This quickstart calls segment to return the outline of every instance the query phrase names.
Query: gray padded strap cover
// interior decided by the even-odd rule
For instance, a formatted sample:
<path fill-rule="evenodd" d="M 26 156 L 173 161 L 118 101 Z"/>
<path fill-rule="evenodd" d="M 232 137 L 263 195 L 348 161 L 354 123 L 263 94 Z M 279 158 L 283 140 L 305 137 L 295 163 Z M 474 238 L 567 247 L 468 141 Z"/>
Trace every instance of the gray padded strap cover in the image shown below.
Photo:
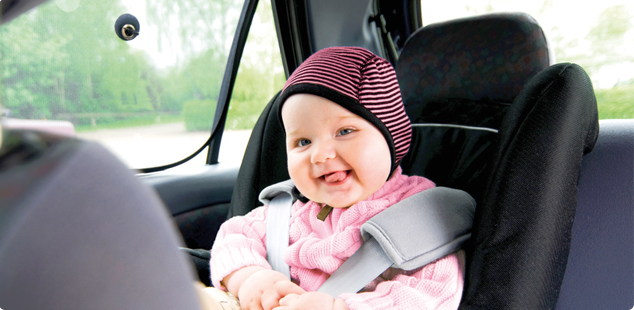
<path fill-rule="evenodd" d="M 473 198 L 464 191 L 441 187 L 437 187 L 418 193 L 407 198 L 380 213 L 361 226 L 361 232 L 365 242 L 344 264 L 337 269 L 319 290 L 336 298 L 342 293 L 348 292 L 356 293 L 390 267 L 411 270 L 424 266 L 459 249 L 462 243 L 469 238 L 476 204 Z"/>
<path fill-rule="evenodd" d="M 436 187 L 411 196 L 407 198 L 378 214 L 361 226 L 361 232 L 364 239 L 375 238 L 393 263 L 393 267 L 406 270 L 413 270 L 458 250 L 463 242 L 469 238 L 476 204 L 474 199 L 464 191 L 443 187 Z"/>
<path fill-rule="evenodd" d="M 269 205 L 272 199 L 276 197 L 280 193 L 287 193 L 291 194 L 294 187 L 294 184 L 290 178 L 289 180 L 283 181 L 269 186 L 265 188 L 260 192 L 258 200 L 265 205 Z"/>

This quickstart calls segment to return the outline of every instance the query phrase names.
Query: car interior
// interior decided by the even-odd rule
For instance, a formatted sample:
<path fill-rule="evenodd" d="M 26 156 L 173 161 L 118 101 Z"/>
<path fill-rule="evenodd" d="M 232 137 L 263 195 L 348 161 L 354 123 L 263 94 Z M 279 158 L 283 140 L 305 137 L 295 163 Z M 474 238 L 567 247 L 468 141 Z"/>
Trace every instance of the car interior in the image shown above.
<path fill-rule="evenodd" d="M 576 63 L 557 62 L 539 21 L 523 12 L 500 12 L 471 16 L 423 26 L 419 1 L 356 0 L 352 1 L 271 0 L 272 8 L 286 77 L 315 51 L 332 46 L 360 45 L 389 60 L 396 70 L 406 111 L 412 123 L 412 146 L 401 164 L 405 174 L 426 176 L 438 185 L 467 191 L 477 202 L 471 238 L 463 247 L 467 254 L 465 285 L 460 309 L 630 309 L 634 304 L 634 119 L 599 120 L 595 91 L 586 70 Z M 253 128 L 240 166 L 219 162 L 218 156 L 238 68 L 258 0 L 244 1 L 223 78 L 209 138 L 195 153 L 173 164 L 140 169 L 135 174 L 98 143 L 4 125 L 11 133 L 5 134 L 0 158 L 14 158 L 0 165 L 0 309 L 99 309 L 114 308 L 155 309 L 195 309 L 199 307 L 192 284 L 196 279 L 209 285 L 209 254 L 217 229 L 227 218 L 243 215 L 260 205 L 257 195 L 267 186 L 289 179 L 283 130 L 277 115 L 278 92 L 265 106 Z M 4 23 L 38 5 L 39 1 L 2 1 Z M 187 169 L 173 169 L 204 151 L 208 151 L 206 165 Z"/>

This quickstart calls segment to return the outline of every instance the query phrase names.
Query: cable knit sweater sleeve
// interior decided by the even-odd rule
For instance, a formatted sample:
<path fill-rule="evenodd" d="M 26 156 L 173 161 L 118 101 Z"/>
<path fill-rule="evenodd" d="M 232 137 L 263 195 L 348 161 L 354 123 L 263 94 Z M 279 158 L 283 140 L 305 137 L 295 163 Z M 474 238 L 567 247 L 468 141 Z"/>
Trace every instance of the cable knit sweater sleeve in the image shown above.
<path fill-rule="evenodd" d="M 264 206 L 255 209 L 246 215 L 232 218 L 223 223 L 219 230 L 213 246 L 211 250 L 211 257 L 210 266 L 212 283 L 214 287 L 227 290 L 221 285 L 220 281 L 233 272 L 241 268 L 248 266 L 260 266 L 268 269 L 272 269 L 266 258 L 266 219 L 268 207 Z"/>
<path fill-rule="evenodd" d="M 464 251 L 459 251 L 426 266 L 409 272 L 395 269 L 389 269 L 379 278 L 365 288 L 364 292 L 353 294 L 343 294 L 338 297 L 345 301 L 350 310 L 389 309 L 457 309 L 461 299 L 464 279 Z"/>

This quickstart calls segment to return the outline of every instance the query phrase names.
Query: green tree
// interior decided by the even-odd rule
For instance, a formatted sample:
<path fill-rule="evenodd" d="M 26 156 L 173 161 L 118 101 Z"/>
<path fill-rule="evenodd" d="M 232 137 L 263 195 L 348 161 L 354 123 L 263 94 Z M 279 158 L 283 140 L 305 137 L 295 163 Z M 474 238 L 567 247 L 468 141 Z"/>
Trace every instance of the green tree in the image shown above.
<path fill-rule="evenodd" d="M 241 10 L 241 5 L 240 1 L 224 0 L 186 0 L 180 1 L 146 0 L 148 23 L 158 28 L 158 41 L 159 47 L 167 45 L 178 52 L 179 60 L 175 66 L 166 70 L 161 76 L 157 93 L 160 97 L 163 107 L 171 111 L 181 111 L 184 102 L 192 100 L 206 100 L 217 101 L 230 48 Z M 213 112 L 208 117 L 213 120 Z"/>
<path fill-rule="evenodd" d="M 230 109 L 228 113 L 227 129 L 252 129 L 266 104 L 283 86 L 286 79 L 283 69 L 279 47 L 277 43 L 275 30 L 270 1 L 261 0 L 258 5 L 245 48 L 245 52 L 241 62 L 231 100 Z"/>
<path fill-rule="evenodd" d="M 158 99 L 148 77 L 156 74 L 147 62 L 147 56 L 143 52 L 133 51 L 128 44 L 118 39 L 113 30 L 113 22 L 124 9 L 118 0 L 92 2 L 78 6 L 76 10 L 68 12 L 63 10 L 53 1 L 34 9 L 1 28 L 0 49 L 2 60 L 3 103 L 14 111 L 17 117 L 30 118 L 47 118 L 62 114 L 88 112 L 121 112 L 154 110 Z M 151 100 L 150 91 L 154 95 L 155 103 Z M 123 104 L 126 100 L 134 104 Z"/>
<path fill-rule="evenodd" d="M 32 25 L 36 20 L 37 16 L 26 16 L 28 17 L 15 20 L 11 23 L 0 28 L 0 62 L 2 85 L 1 102 L 6 108 L 10 109 L 15 116 L 26 118 L 50 118 L 56 109 L 62 109 L 66 106 L 61 92 L 59 81 L 64 78 L 63 72 L 57 71 L 57 66 L 67 66 L 70 62 L 69 54 L 62 52 L 57 52 L 68 43 L 68 39 L 61 35 L 46 36 L 33 30 Z"/>

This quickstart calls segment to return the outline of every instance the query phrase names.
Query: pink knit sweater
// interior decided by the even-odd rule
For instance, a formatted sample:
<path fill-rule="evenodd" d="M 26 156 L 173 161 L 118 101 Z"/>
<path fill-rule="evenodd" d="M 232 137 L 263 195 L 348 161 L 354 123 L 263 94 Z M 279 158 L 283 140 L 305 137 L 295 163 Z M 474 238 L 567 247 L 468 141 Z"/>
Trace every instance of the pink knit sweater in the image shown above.
<path fill-rule="evenodd" d="M 323 223 L 316 217 L 322 206 L 311 201 L 305 204 L 299 201 L 293 204 L 290 231 L 290 244 L 285 256 L 285 261 L 290 267 L 292 280 L 307 291 L 316 291 L 335 270 L 360 247 L 363 241 L 360 234 L 360 226 L 370 218 L 397 202 L 418 192 L 434 187 L 432 182 L 422 177 L 402 175 L 400 166 L 391 179 L 367 199 L 345 209 L 334 209 Z M 397 269 L 389 269 L 358 293 L 354 294 L 347 293 L 338 296 L 345 301 L 350 309 L 457 309 L 462 295 L 464 256 L 460 250 L 426 266 L 409 272 Z M 234 271 L 247 266 L 260 266 L 271 270 L 266 258 L 266 247 L 265 243 L 267 207 L 263 206 L 255 209 L 245 216 L 232 218 L 221 226 L 212 249 L 211 272 L 212 283 L 215 287 L 224 289 L 220 283 L 222 279 Z"/>

